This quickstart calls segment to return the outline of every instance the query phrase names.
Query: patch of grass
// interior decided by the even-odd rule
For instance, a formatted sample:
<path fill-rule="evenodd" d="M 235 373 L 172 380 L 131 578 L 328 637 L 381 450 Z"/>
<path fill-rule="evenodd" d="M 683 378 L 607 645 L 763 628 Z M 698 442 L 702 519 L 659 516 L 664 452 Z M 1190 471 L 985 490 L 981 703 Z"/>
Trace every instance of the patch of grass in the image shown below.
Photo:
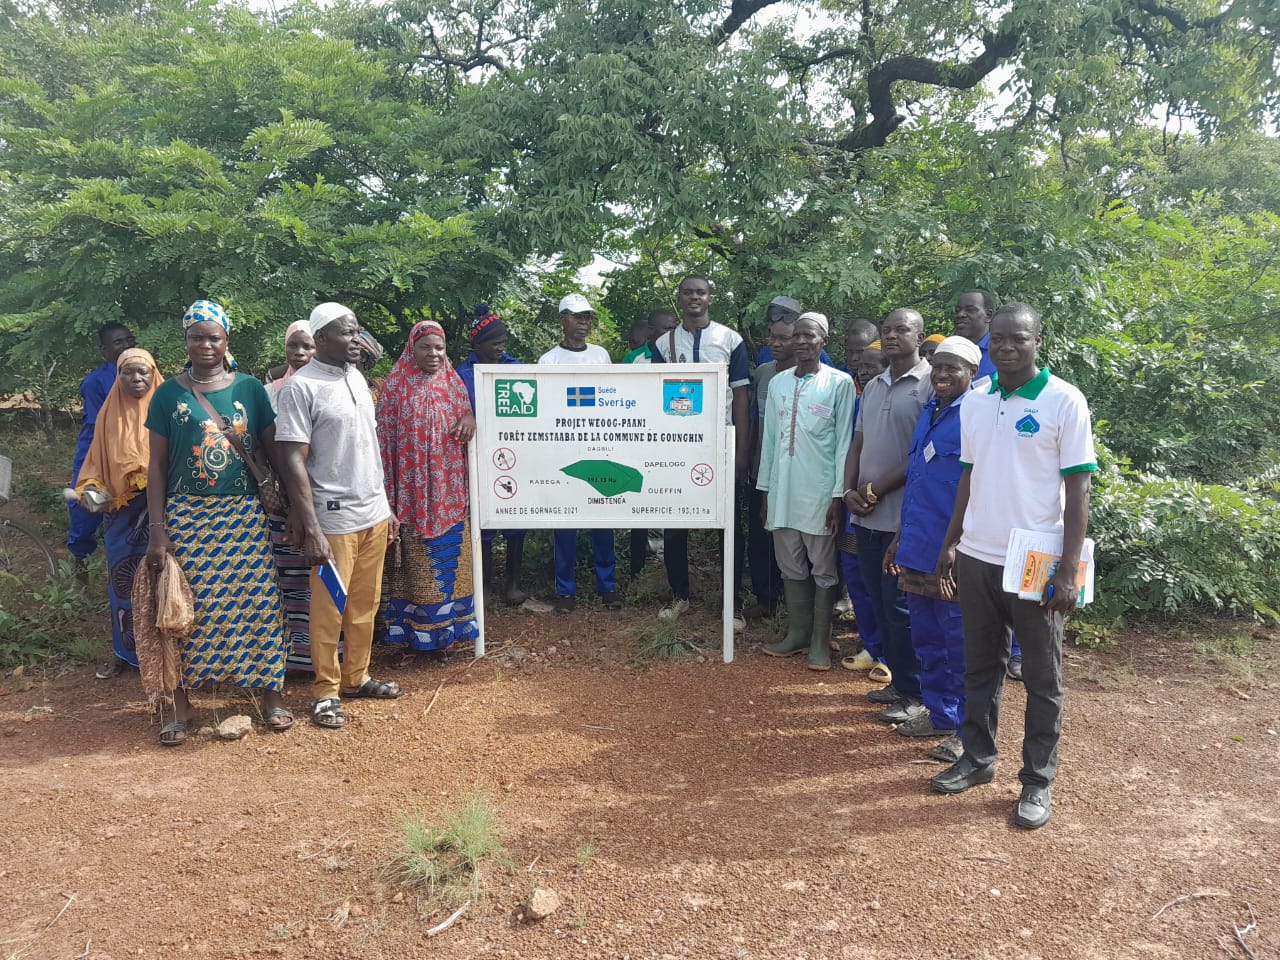
<path fill-rule="evenodd" d="M 697 652 L 697 645 L 690 639 L 681 635 L 680 627 L 674 622 L 654 619 L 637 625 L 633 630 L 635 641 L 633 647 L 636 658 L 671 660 L 684 660 Z"/>
<path fill-rule="evenodd" d="M 588 866 L 594 858 L 596 850 L 594 837 L 581 843 L 575 852 L 575 857 L 580 868 L 584 868 Z"/>
<path fill-rule="evenodd" d="M 483 898 L 485 873 L 492 868 L 510 866 L 501 838 L 499 810 L 482 791 L 473 791 L 461 797 L 452 808 L 439 811 L 433 818 L 423 811 L 408 812 L 401 817 L 396 850 L 389 868 L 390 875 L 404 886 L 422 890 L 432 908 L 455 909 L 467 900 L 475 902 Z"/>
<path fill-rule="evenodd" d="M 1199 640 L 1195 645 L 1195 660 L 1205 673 L 1233 684 L 1250 683 L 1256 678 L 1256 669 L 1264 655 L 1264 650 L 1253 636 L 1242 633 L 1228 633 Z"/>

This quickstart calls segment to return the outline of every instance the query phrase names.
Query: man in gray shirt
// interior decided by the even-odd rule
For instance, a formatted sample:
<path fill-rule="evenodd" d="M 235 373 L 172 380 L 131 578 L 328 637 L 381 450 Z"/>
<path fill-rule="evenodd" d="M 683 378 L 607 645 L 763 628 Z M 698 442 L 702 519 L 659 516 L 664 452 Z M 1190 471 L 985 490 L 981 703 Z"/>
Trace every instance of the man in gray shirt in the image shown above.
<path fill-rule="evenodd" d="M 883 571 L 884 552 L 900 527 L 900 517 L 911 438 L 923 407 L 933 394 L 928 361 L 920 358 L 919 349 L 924 337 L 923 317 L 912 309 L 897 309 L 888 314 L 881 325 L 881 348 L 891 366 L 864 387 L 845 470 L 846 487 L 843 497 L 856 529 L 860 570 L 869 593 L 881 635 L 883 657 L 892 675 L 891 686 L 873 691 L 867 696 L 874 702 L 888 704 L 879 717 L 889 723 L 902 723 L 926 712 L 921 699 L 918 661 L 912 647 L 907 603 L 895 577 Z"/>
<path fill-rule="evenodd" d="M 310 620 L 311 651 L 315 674 L 311 720 L 319 726 L 337 730 L 346 724 L 340 697 L 397 698 L 401 692 L 397 683 L 377 681 L 368 676 L 374 621 L 379 601 L 386 546 L 396 538 L 398 525 L 386 496 L 371 393 L 359 367 L 361 345 L 358 323 L 352 311 L 338 303 L 324 303 L 313 310 L 309 321 L 316 348 L 314 359 L 283 384 L 277 400 L 276 441 L 283 454 L 284 480 L 291 498 L 290 531 L 312 566 Z M 321 575 L 322 565 L 337 573 L 346 590 L 345 611 L 340 613 Z M 339 636 L 345 637 L 345 655 L 339 665 Z"/>

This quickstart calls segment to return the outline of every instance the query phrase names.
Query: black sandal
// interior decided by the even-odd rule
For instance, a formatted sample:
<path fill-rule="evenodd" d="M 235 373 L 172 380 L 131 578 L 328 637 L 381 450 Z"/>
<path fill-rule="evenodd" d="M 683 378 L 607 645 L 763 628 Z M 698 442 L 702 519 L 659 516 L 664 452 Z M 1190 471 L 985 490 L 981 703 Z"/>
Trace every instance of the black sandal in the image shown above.
<path fill-rule="evenodd" d="M 188 732 L 194 724 L 194 719 L 187 720 L 177 720 L 162 727 L 159 736 L 159 741 L 162 746 L 171 747 L 179 746 L 185 742 L 188 736 Z"/>
<path fill-rule="evenodd" d="M 345 716 L 341 705 L 341 701 L 337 698 L 324 698 L 314 702 L 312 706 L 311 720 L 316 725 L 326 729 L 342 729 L 345 725 Z"/>
<path fill-rule="evenodd" d="M 276 733 L 285 732 L 293 726 L 295 718 L 289 710 L 283 707 L 276 707 L 265 711 L 264 720 L 269 730 Z M 284 723 L 273 723 L 272 720 L 284 720 Z"/>
<path fill-rule="evenodd" d="M 394 681 L 386 682 L 374 680 L 371 676 L 357 688 L 341 690 L 341 695 L 350 698 L 365 698 L 389 700 L 398 698 L 403 694 L 399 684 Z"/>

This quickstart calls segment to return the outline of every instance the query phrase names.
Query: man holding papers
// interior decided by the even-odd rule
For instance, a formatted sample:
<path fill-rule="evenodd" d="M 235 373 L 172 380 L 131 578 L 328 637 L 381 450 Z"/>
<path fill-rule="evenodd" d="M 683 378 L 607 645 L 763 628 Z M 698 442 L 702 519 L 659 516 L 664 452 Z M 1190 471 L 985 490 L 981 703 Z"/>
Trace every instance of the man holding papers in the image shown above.
<path fill-rule="evenodd" d="M 374 619 L 378 608 L 386 547 L 397 535 L 397 523 L 386 496 L 371 392 L 358 366 L 360 359 L 359 325 L 353 313 L 342 304 L 324 303 L 312 310 L 309 322 L 316 349 L 314 358 L 283 385 L 277 399 L 276 441 L 283 454 L 285 483 L 291 499 L 290 528 L 312 566 L 310 628 L 314 670 L 312 722 L 327 729 L 340 729 L 346 724 L 340 697 L 397 698 L 401 692 L 397 683 L 375 681 L 369 675 Z M 337 606 L 336 579 L 346 590 L 345 610 Z M 338 637 L 345 638 L 345 657 L 339 666 Z"/>
<path fill-rule="evenodd" d="M 1087 531 L 1091 474 L 1097 470 L 1087 403 L 1079 390 L 1035 364 L 1041 340 L 1041 317 L 1030 305 L 1014 302 L 1001 307 L 991 320 L 989 345 L 996 372 L 987 390 L 975 390 L 961 407 L 961 477 L 955 509 L 938 561 L 939 580 L 958 589 L 964 632 L 966 712 L 960 731 L 964 752 L 960 760 L 932 779 L 931 786 L 941 793 L 958 793 L 994 779 L 1000 703 L 1010 650 L 1007 628 L 1015 630 L 1022 647 L 1027 702 L 1021 778 L 1023 789 L 1015 811 L 1015 824 L 1032 830 L 1048 822 L 1063 714 L 1062 647 L 1064 616 L 1078 605 L 1078 564 L 1060 563 L 1043 601 L 1024 600 L 1002 588 L 1010 531 L 1016 528 L 1062 536 L 1063 556 L 1079 558 Z"/>

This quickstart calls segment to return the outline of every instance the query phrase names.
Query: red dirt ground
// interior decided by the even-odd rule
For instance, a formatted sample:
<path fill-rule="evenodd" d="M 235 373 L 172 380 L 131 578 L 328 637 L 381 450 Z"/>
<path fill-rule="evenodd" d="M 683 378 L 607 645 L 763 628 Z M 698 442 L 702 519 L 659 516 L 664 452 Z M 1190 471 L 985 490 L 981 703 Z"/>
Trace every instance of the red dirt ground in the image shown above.
<path fill-rule="evenodd" d="M 1206 677 L 1188 642 L 1136 636 L 1107 654 L 1070 651 L 1068 709 L 1053 821 L 1035 834 L 1011 826 L 1024 698 L 1020 685 L 1009 685 L 998 779 L 956 798 L 930 795 L 923 743 L 896 736 L 875 720 L 865 678 L 839 670 L 821 676 L 754 651 L 768 631 L 755 627 L 736 663 L 632 661 L 627 636 L 642 614 L 619 618 L 585 606 L 569 619 L 502 611 L 489 616 L 493 657 L 418 664 L 395 674 L 408 691 L 399 702 L 349 704 L 349 729 L 336 735 L 300 722 L 287 733 L 161 749 L 134 674 L 96 682 L 89 667 L 36 680 L 23 676 L 1 681 L 0 958 L 206 957 L 375 958 L 441 957 L 1148 958 L 1244 957 L 1232 929 L 1257 919 L 1244 941 L 1259 959 L 1280 952 L 1280 774 L 1275 675 L 1265 662 L 1246 674 Z M 384 878 L 399 816 L 412 809 L 437 810 L 477 786 L 501 805 L 510 866 L 490 873 L 485 900 L 434 940 L 424 935 L 445 913 L 420 914 L 417 897 Z M 537 886 L 556 889 L 564 905 L 539 925 L 514 922 L 511 910 Z M 208 716 L 234 713 L 245 706 L 235 693 L 197 698 Z M 308 689 L 294 683 L 287 700 L 302 709 Z"/>

